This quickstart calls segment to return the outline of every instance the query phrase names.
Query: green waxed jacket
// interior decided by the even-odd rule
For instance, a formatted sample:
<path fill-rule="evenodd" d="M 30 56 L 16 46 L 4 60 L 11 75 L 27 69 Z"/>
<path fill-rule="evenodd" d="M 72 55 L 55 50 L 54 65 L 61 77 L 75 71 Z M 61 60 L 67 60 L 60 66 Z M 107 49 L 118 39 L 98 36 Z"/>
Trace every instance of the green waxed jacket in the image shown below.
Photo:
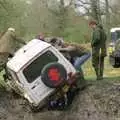
<path fill-rule="evenodd" d="M 100 39 L 100 29 L 98 27 L 93 30 L 91 45 L 92 47 L 95 46 L 99 45 L 101 37 Z"/>
<path fill-rule="evenodd" d="M 101 47 L 105 47 L 107 36 L 106 38 L 106 34 L 104 30 L 101 25 L 98 25 L 93 31 L 91 45 L 92 47 L 96 47 L 100 46 Z"/>
<path fill-rule="evenodd" d="M 105 32 L 102 26 L 100 25 L 98 25 L 93 31 L 91 45 L 92 47 L 95 51 L 92 52 L 95 52 L 97 55 L 98 53 L 96 53 L 96 48 L 97 49 L 101 49 L 101 54 L 102 56 L 106 56 L 107 55 L 106 44 L 107 37 Z"/>

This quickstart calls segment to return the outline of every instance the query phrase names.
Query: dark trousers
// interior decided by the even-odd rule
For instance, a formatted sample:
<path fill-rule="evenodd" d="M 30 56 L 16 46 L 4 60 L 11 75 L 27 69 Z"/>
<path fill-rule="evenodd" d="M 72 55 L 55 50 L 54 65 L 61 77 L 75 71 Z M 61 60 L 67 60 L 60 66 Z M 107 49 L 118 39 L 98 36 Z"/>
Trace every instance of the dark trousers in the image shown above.
<path fill-rule="evenodd" d="M 104 65 L 104 57 L 101 53 L 101 48 L 99 47 L 92 47 L 92 64 L 96 73 L 97 78 L 99 78 L 103 77 Z"/>

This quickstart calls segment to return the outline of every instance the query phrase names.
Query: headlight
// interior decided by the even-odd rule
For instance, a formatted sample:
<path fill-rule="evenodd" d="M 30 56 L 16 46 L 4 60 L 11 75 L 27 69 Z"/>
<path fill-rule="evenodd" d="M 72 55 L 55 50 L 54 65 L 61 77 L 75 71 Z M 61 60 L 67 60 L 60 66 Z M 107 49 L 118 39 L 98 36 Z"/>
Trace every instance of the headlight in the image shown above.
<path fill-rule="evenodd" d="M 110 55 L 111 54 L 115 51 L 115 43 L 111 42 L 109 45 L 108 51 Z"/>
<path fill-rule="evenodd" d="M 29 95 L 25 93 L 24 96 L 30 103 L 34 103 L 33 102 L 29 96 Z"/>
<path fill-rule="evenodd" d="M 114 46 L 110 46 L 108 50 L 109 54 L 111 54 L 115 51 L 115 47 Z"/>

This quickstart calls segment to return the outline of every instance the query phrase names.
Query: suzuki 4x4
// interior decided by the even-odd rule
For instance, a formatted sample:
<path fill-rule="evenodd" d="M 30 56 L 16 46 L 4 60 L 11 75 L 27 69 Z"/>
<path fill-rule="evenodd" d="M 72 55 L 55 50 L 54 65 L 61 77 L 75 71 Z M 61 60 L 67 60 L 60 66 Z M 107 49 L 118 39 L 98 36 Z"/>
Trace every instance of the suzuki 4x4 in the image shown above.
<path fill-rule="evenodd" d="M 110 64 L 115 68 L 116 68 L 120 67 L 120 28 L 113 28 L 110 30 L 111 34 L 111 41 L 109 45 L 109 54 Z"/>
<path fill-rule="evenodd" d="M 85 86 L 85 81 L 81 79 L 82 75 L 79 71 L 79 75 L 76 70 L 70 62 L 54 47 L 50 44 L 47 43 L 40 40 L 35 39 L 31 41 L 26 45 L 21 48 L 15 53 L 14 57 L 9 60 L 7 64 L 7 69 L 9 74 L 9 78 L 7 82 L 8 85 L 16 92 L 28 100 L 31 106 L 36 109 L 41 108 L 45 105 L 51 106 L 48 108 L 57 107 L 61 109 L 62 109 L 69 104 L 71 100 L 73 97 L 69 94 L 71 90 L 72 91 L 77 90 L 77 81 L 78 79 L 80 83 L 79 87 L 81 87 Z"/>

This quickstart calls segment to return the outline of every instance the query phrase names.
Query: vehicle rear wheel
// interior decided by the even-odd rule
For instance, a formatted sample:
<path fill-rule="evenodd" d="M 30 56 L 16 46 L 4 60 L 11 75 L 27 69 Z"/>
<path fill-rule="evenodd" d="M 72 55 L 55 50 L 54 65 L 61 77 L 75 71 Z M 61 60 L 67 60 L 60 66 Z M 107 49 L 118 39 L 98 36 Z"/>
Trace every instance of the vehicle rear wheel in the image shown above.
<path fill-rule="evenodd" d="M 63 81 L 67 79 L 67 72 L 63 65 L 59 63 L 55 62 L 53 63 L 47 64 L 43 69 L 41 73 L 41 79 L 43 83 L 47 86 L 51 88 L 55 88 L 59 86 L 63 83 Z"/>
<path fill-rule="evenodd" d="M 84 72 L 83 74 L 82 68 L 79 68 L 79 73 L 78 71 L 77 75 L 78 73 L 77 78 L 76 82 L 77 81 L 76 83 L 79 90 L 81 90 L 85 88 L 86 86 L 86 81 L 84 77 Z"/>

